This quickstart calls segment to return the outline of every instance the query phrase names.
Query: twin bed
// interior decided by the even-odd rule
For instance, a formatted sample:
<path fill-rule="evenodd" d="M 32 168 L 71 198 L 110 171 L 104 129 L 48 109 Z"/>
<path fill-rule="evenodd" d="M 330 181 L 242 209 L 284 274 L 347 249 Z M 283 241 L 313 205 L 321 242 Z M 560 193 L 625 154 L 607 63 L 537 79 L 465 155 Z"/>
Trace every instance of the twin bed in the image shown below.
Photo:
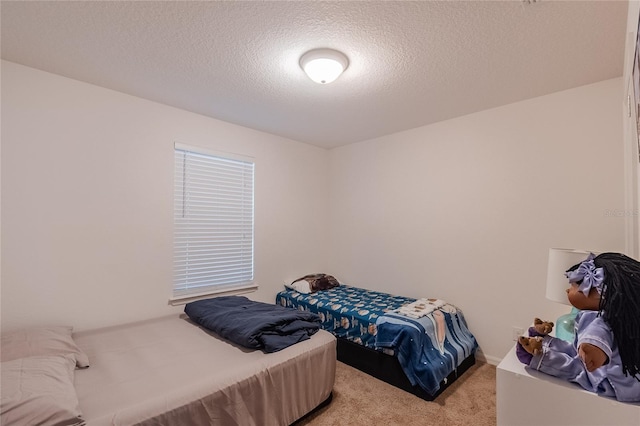
<path fill-rule="evenodd" d="M 18 344 L 29 350 L 16 358 L 6 350 L 13 344 L 3 337 L 2 382 L 2 425 L 22 426 L 28 424 L 65 425 L 184 425 L 289 425 L 330 399 L 334 383 L 336 362 L 336 338 L 321 329 L 307 339 L 273 353 L 238 346 L 197 325 L 182 314 L 113 327 L 65 335 L 63 345 L 59 335 L 44 339 L 34 336 L 37 331 L 32 330 L 18 336 Z"/>
<path fill-rule="evenodd" d="M 395 312 L 408 305 L 416 305 L 416 299 L 383 293 L 345 285 L 341 285 L 329 289 L 305 294 L 291 287 L 277 294 L 276 303 L 281 305 L 315 313 L 320 316 L 323 329 L 329 331 L 337 337 L 337 359 L 395 386 L 412 393 L 426 400 L 433 400 L 471 366 L 475 363 L 476 340 L 468 329 L 463 314 L 454 306 L 440 301 L 438 310 L 442 319 L 439 325 L 432 314 L 410 317 Z"/>

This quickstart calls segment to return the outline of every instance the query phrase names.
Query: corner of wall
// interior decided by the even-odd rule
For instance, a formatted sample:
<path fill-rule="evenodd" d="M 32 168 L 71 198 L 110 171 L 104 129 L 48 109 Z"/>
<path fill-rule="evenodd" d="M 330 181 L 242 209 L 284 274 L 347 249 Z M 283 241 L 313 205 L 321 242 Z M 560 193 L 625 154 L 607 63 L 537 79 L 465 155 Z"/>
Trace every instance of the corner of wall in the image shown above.
<path fill-rule="evenodd" d="M 638 36 L 638 25 L 640 13 L 640 1 L 629 1 L 627 27 L 627 37 L 625 45 L 625 56 L 623 74 L 623 82 L 625 86 L 623 92 L 624 113 L 623 119 L 625 194 L 625 242 L 627 254 L 635 258 L 640 258 L 640 169 L 639 164 L 640 158 L 638 134 L 639 122 L 633 117 L 640 117 L 640 109 L 635 96 L 633 71 L 635 60 L 636 41 Z"/>

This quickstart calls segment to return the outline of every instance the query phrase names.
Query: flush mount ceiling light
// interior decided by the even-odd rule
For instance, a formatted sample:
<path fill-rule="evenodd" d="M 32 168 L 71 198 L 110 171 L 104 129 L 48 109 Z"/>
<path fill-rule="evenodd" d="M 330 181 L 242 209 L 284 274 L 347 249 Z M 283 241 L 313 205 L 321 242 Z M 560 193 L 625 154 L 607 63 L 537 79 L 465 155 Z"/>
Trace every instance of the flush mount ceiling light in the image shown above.
<path fill-rule="evenodd" d="M 348 58 L 342 53 L 332 49 L 323 48 L 312 50 L 306 53 L 301 57 L 300 62 L 301 67 L 312 81 L 322 84 L 330 83 L 337 79 L 340 75 L 348 66 Z"/>

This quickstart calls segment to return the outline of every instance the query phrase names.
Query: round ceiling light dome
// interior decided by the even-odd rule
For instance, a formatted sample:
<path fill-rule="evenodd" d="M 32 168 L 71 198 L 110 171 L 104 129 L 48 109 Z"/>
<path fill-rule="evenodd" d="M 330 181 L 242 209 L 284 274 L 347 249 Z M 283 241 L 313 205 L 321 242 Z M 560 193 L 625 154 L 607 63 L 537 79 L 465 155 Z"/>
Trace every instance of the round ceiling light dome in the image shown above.
<path fill-rule="evenodd" d="M 342 53 L 332 49 L 322 48 L 309 51 L 302 56 L 300 60 L 300 65 L 310 79 L 317 83 L 324 84 L 330 83 L 337 79 L 349 64 L 348 58 Z"/>

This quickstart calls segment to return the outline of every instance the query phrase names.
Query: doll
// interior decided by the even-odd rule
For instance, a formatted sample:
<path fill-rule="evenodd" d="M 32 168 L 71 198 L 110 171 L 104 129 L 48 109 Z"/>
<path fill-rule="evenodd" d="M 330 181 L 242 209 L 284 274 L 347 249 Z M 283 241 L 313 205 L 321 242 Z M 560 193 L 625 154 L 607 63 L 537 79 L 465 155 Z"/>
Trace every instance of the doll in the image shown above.
<path fill-rule="evenodd" d="M 578 384 L 587 390 L 625 402 L 640 402 L 640 262 L 618 253 L 604 253 L 597 256 L 591 254 L 587 259 L 566 272 L 570 287 L 567 292 L 569 302 L 580 310 L 576 317 L 574 343 L 567 342 L 544 333 L 530 337 L 520 336 L 516 347 L 518 358 L 530 367 L 543 372 Z"/>

